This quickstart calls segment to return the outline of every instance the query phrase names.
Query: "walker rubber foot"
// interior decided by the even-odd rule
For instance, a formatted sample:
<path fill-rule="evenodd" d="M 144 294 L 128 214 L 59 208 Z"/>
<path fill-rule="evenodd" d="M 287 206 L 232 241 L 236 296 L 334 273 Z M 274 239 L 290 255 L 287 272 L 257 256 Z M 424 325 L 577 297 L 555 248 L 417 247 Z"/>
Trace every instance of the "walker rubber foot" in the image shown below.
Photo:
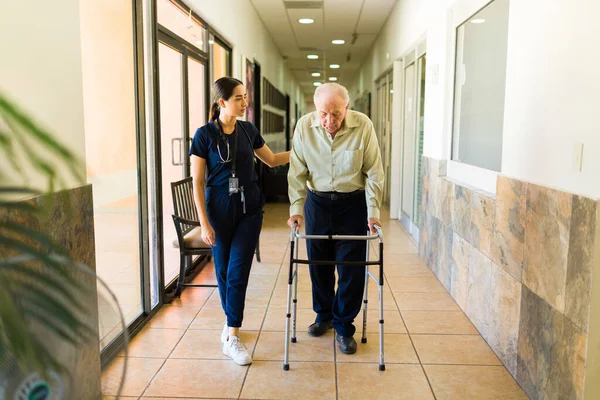
<path fill-rule="evenodd" d="M 385 365 L 379 365 L 379 371 L 385 371 Z"/>
<path fill-rule="evenodd" d="M 297 338 L 293 337 L 292 339 L 291 337 L 291 342 L 294 343 L 298 342 L 297 341 Z"/>
<path fill-rule="evenodd" d="M 289 364 L 284 364 L 283 369 L 284 370 L 286 371 L 289 370 Z"/>
<path fill-rule="evenodd" d="M 361 338 L 361 343 L 367 343 L 367 338 Z"/>

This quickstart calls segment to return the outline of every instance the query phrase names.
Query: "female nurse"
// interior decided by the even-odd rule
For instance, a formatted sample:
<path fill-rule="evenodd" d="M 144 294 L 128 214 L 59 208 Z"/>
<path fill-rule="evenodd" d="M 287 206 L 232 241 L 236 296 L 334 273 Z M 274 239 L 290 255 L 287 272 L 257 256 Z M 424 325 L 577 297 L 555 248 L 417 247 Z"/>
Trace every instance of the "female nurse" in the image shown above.
<path fill-rule="evenodd" d="M 227 318 L 221 336 L 224 354 L 240 365 L 249 365 L 253 360 L 239 337 L 239 329 L 242 325 L 246 291 L 252 262 L 262 224 L 264 197 L 259 188 L 254 159 L 255 155 L 271 168 L 289 163 L 289 152 L 273 153 L 265 143 L 257 128 L 249 122 L 236 120 L 244 116 L 248 104 L 246 90 L 242 82 L 230 77 L 223 77 L 214 82 L 215 103 L 211 107 L 211 121 L 196 131 L 190 150 L 195 204 L 197 209 L 202 230 L 202 239 L 213 248 L 213 255 L 221 303 Z"/>

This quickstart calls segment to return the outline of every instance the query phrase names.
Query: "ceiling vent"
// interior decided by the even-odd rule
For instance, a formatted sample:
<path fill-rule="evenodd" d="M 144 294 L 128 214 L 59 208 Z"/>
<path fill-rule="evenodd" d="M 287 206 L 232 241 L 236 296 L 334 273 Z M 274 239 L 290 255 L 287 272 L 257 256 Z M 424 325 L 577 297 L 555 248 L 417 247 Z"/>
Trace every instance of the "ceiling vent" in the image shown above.
<path fill-rule="evenodd" d="M 323 7 L 323 2 L 321 1 L 284 1 L 285 8 L 288 9 L 322 9 Z"/>

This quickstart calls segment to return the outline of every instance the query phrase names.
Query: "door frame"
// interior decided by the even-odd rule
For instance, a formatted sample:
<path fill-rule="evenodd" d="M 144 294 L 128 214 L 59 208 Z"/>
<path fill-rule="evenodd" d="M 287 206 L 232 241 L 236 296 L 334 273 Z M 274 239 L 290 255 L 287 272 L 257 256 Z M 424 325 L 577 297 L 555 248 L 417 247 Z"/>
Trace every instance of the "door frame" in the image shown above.
<path fill-rule="evenodd" d="M 419 65 L 418 63 L 422 56 L 426 55 L 427 45 L 427 40 L 424 38 L 411 47 L 409 51 L 405 53 L 401 59 L 402 63 L 402 89 L 401 93 L 402 101 L 402 112 L 401 135 L 402 146 L 400 152 L 400 165 L 399 182 L 400 186 L 398 207 L 397 214 L 402 224 L 415 241 L 419 241 L 419 231 L 418 220 L 418 216 L 413 215 L 412 219 L 402 211 L 402 206 L 404 202 L 403 193 L 404 181 L 403 183 L 404 167 L 404 144 L 406 135 L 404 113 L 405 106 L 404 101 L 406 93 L 406 71 L 409 66 L 414 65 L 415 67 L 413 73 L 415 84 L 413 90 L 413 101 L 415 132 L 418 133 L 419 100 L 420 88 Z M 412 193 L 414 202 L 416 199 L 415 193 L 418 186 L 418 181 L 421 178 L 418 173 L 418 154 L 415 154 L 414 161 L 414 176 Z M 415 145 L 412 151 L 416 153 L 418 150 L 418 135 L 416 135 Z M 413 214 L 415 214 L 416 204 L 413 204 Z"/>
<path fill-rule="evenodd" d="M 375 80 L 376 112 L 374 124 L 378 135 L 379 146 L 381 155 L 384 172 L 384 187 L 382 199 L 382 203 L 388 205 L 391 203 L 392 170 L 392 147 L 393 143 L 392 136 L 393 110 L 389 107 L 390 95 L 390 82 L 394 82 L 393 68 L 388 68 Z M 387 123 L 389 119 L 391 122 L 388 128 Z M 389 178 L 387 173 L 389 168 Z"/>
<path fill-rule="evenodd" d="M 155 197 L 161 201 L 157 203 L 156 223 L 157 235 L 160 239 L 161 246 L 159 252 L 159 273 L 162 278 L 162 287 L 163 295 L 175 287 L 178 275 L 169 282 L 164 282 L 165 262 L 163 247 L 165 242 L 163 226 L 164 221 L 162 191 L 164 183 L 162 179 L 162 160 L 163 154 L 161 146 L 161 140 L 162 136 L 160 120 L 160 63 L 158 47 L 161 43 L 180 53 L 182 57 L 181 75 L 182 79 L 182 117 L 183 140 L 186 145 L 190 143 L 189 120 L 189 90 L 188 57 L 204 65 L 204 76 L 205 86 L 204 90 L 205 106 L 204 114 L 208 116 L 210 105 L 210 87 L 209 83 L 210 73 L 208 54 L 200 50 L 162 25 L 157 24 L 158 29 L 156 43 L 157 50 L 155 54 L 156 61 L 154 81 L 156 95 L 155 102 L 155 111 L 157 115 L 157 123 L 155 127 L 154 146 L 156 150 L 155 165 L 157 172 L 156 190 Z M 188 152 L 183 152 L 183 178 L 190 176 L 190 157 Z"/>

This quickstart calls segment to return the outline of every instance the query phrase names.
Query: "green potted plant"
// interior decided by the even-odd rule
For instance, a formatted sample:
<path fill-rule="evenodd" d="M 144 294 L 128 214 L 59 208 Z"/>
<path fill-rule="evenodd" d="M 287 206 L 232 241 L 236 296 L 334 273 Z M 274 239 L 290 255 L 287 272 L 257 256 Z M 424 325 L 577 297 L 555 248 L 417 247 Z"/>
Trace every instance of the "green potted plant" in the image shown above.
<path fill-rule="evenodd" d="M 54 189 L 65 187 L 65 179 L 69 174 L 79 182 L 85 182 L 82 165 L 75 155 L 0 92 L 0 399 L 19 394 L 25 399 L 71 398 L 66 392 L 61 395 L 57 391 L 68 391 L 69 374 L 66 365 L 61 360 L 61 350 L 51 346 L 58 342 L 77 347 L 97 338 L 98 326 L 90 326 L 85 317 L 91 310 L 81 300 L 95 291 L 89 279 L 82 279 L 81 274 L 93 276 L 94 272 L 74 261 L 68 251 L 53 241 L 47 233 L 27 226 L 23 221 L 24 216 L 44 217 L 51 208 Z M 32 184 L 32 172 L 41 184 Z"/>

